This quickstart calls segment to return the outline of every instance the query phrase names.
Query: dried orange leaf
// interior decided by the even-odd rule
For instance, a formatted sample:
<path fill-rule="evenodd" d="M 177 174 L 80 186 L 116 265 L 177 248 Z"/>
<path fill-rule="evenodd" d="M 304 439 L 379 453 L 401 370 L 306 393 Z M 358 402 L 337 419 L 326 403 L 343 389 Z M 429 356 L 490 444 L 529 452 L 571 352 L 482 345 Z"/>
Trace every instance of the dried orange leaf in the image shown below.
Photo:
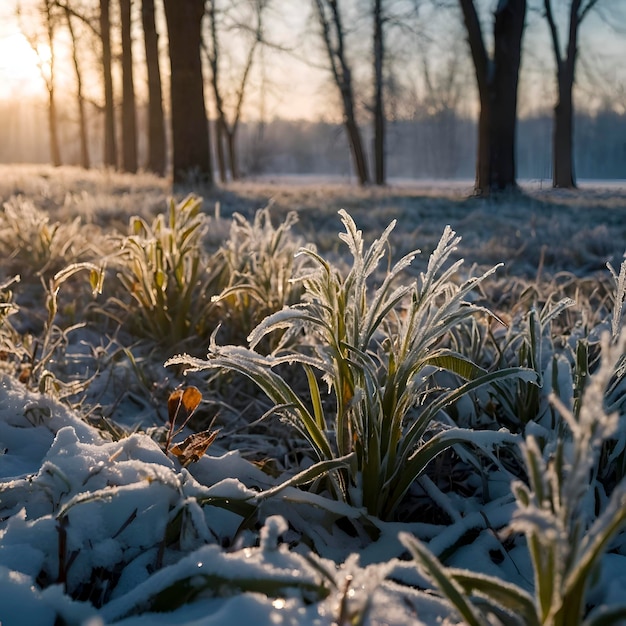
<path fill-rule="evenodd" d="M 172 392 L 168 399 L 168 414 L 170 422 L 175 422 L 181 408 L 185 411 L 183 418 L 186 419 L 196 410 L 202 399 L 202 394 L 196 387 L 191 386 L 184 389 L 178 389 Z"/>
<path fill-rule="evenodd" d="M 193 413 L 200 403 L 202 399 L 202 394 L 195 386 L 191 386 L 184 389 L 182 396 L 182 404 L 188 416 Z"/>

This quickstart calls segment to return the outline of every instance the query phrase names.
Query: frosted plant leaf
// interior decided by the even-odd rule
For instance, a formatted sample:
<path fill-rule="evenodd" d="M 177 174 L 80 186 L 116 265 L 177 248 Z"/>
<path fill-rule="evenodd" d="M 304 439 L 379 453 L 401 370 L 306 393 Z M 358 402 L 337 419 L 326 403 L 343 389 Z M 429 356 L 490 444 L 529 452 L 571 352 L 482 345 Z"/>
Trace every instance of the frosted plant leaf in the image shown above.
<path fill-rule="evenodd" d="M 622 262 L 620 267 L 619 276 L 610 263 L 606 264 L 615 281 L 616 285 L 615 300 L 612 319 L 612 338 L 616 340 L 620 332 L 620 327 L 623 314 L 624 306 L 626 302 L 626 260 Z"/>

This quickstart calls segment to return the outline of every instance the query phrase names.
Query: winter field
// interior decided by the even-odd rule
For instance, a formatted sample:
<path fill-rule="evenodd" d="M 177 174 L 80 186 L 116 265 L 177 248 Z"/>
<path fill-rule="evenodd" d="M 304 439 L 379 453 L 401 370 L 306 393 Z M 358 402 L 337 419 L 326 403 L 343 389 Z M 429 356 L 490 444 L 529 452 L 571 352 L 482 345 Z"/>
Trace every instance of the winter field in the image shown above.
<path fill-rule="evenodd" d="M 362 189 L 329 179 L 267 179 L 232 184 L 210 192 L 191 185 L 174 193 L 162 179 L 62 168 L 0 165 L 0 625 L 79 624 L 429 625 L 433 624 L 593 626 L 626 622 L 626 183 L 583 183 L 578 191 L 553 190 L 545 180 L 523 183 L 521 193 L 489 200 L 471 199 L 471 182 L 396 182 L 388 187 Z"/>

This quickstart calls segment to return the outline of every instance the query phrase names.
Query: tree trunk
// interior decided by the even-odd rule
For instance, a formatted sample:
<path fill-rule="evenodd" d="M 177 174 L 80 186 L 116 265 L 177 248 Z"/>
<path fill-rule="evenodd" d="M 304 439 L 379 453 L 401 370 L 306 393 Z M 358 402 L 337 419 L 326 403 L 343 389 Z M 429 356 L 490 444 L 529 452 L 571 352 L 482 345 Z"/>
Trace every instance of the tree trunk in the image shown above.
<path fill-rule="evenodd" d="M 476 75 L 480 104 L 478 131 L 478 146 L 475 187 L 475 195 L 486 196 L 492 192 L 516 188 L 515 141 L 517 90 L 521 51 L 521 44 L 526 8 L 526 0 L 504 0 L 499 3 L 495 14 L 494 29 L 494 58 L 490 59 L 484 44 L 480 23 L 473 0 L 459 0 L 463 14 Z"/>
<path fill-rule="evenodd" d="M 489 91 L 480 97 L 480 108 L 478 124 L 478 140 L 477 151 L 476 174 L 474 193 L 478 196 L 488 196 L 490 191 L 491 169 L 491 159 L 490 155 L 491 145 L 491 99 Z"/>
<path fill-rule="evenodd" d="M 112 63 L 112 59 L 110 37 L 110 0 L 100 0 L 100 32 L 102 44 L 103 85 L 104 89 L 105 110 L 104 131 L 104 165 L 115 168 L 117 165 L 117 154 L 116 139 L 112 73 L 111 69 Z"/>
<path fill-rule="evenodd" d="M 55 91 L 53 86 L 48 86 L 48 118 L 50 142 L 50 151 L 51 161 L 54 167 L 58 167 L 62 164 L 58 131 L 56 108 Z"/>
<path fill-rule="evenodd" d="M 240 176 L 238 164 L 236 145 L 236 132 L 237 128 L 235 125 L 233 128 L 226 130 L 226 134 L 229 162 L 229 166 L 233 180 L 239 180 Z"/>
<path fill-rule="evenodd" d="M 62 164 L 58 131 L 55 92 L 55 56 L 54 33 L 54 22 L 50 2 L 45 1 L 46 21 L 46 25 L 49 50 L 50 48 L 49 74 L 47 82 L 48 100 L 48 116 L 50 140 L 51 161 L 56 168 Z"/>
<path fill-rule="evenodd" d="M 226 128 L 224 120 L 218 111 L 218 118 L 215 125 L 216 129 L 216 136 L 215 141 L 216 155 L 220 180 L 221 183 L 227 183 L 227 175 L 224 148 L 224 137 L 226 133 Z"/>
<path fill-rule="evenodd" d="M 187 182 L 191 176 L 208 185 L 213 185 L 209 137 L 209 128 L 205 106 L 201 57 L 201 28 L 204 11 L 204 0 L 164 0 L 164 4 L 169 40 L 169 51 L 171 70 L 171 106 L 173 157 L 173 179 L 175 183 Z"/>
<path fill-rule="evenodd" d="M 491 112 L 490 145 L 490 189 L 494 192 L 517 188 L 516 174 L 515 139 L 517 112 L 517 97 L 519 70 L 521 59 L 521 45 L 526 9 L 526 0 L 509 0 L 499 4 L 495 13 L 494 32 L 494 73 L 491 88 L 492 105 Z"/>
<path fill-rule="evenodd" d="M 554 111 L 553 144 L 553 186 L 561 188 L 576 188 L 573 160 L 573 106 L 572 97 L 573 79 L 571 82 L 565 78 L 559 78 L 559 99 Z"/>
<path fill-rule="evenodd" d="M 162 98 L 162 88 L 159 64 L 158 35 L 156 28 L 154 0 L 142 0 L 142 22 L 144 35 L 148 88 L 148 150 L 147 169 L 161 176 L 165 174 L 166 162 L 166 149 L 165 126 Z"/>
<path fill-rule="evenodd" d="M 121 21 L 122 63 L 122 166 L 124 171 L 132 173 L 137 172 L 137 139 L 135 97 L 133 75 L 132 41 L 131 34 L 131 8 L 132 0 L 119 0 Z"/>
<path fill-rule="evenodd" d="M 374 0 L 374 108 L 374 146 L 375 168 L 375 184 L 384 185 L 386 181 L 385 164 L 385 120 L 383 94 L 384 38 L 382 8 L 382 0 Z"/>
<path fill-rule="evenodd" d="M 221 182 L 226 182 L 227 177 L 224 147 L 224 141 L 228 152 L 228 162 L 232 179 L 237 181 L 240 177 L 237 155 L 236 144 L 237 131 L 241 117 L 246 90 L 257 47 L 264 40 L 263 21 L 263 15 L 269 0 L 257 0 L 254 4 L 256 12 L 256 24 L 253 30 L 252 24 L 246 25 L 254 36 L 247 55 L 241 78 L 237 87 L 235 105 L 231 123 L 227 118 L 219 76 L 220 43 L 218 33 L 216 0 L 208 0 L 206 9 L 209 21 L 210 43 L 206 50 L 207 57 L 212 71 L 211 80 L 217 112 L 217 122 L 216 153 Z"/>
<path fill-rule="evenodd" d="M 489 194 L 490 184 L 490 116 L 491 101 L 488 78 L 491 61 L 488 56 L 484 43 L 480 23 L 473 0 L 458 0 L 462 11 L 475 72 L 479 96 L 480 108 L 478 126 L 478 134 L 475 183 L 474 194 L 481 196 Z"/>
<path fill-rule="evenodd" d="M 85 169 L 89 169 L 90 165 L 88 146 L 88 136 L 85 111 L 85 103 L 82 90 L 82 73 L 81 73 L 75 34 L 72 21 L 72 15 L 67 4 L 64 8 L 68 29 L 72 43 L 72 58 L 76 76 L 77 88 L 77 101 L 79 117 L 80 162 L 81 166 Z"/>
<path fill-rule="evenodd" d="M 354 95 L 351 78 L 351 72 L 345 52 L 344 45 L 344 32 L 337 0 L 329 0 L 327 5 L 324 0 L 315 0 L 315 5 L 330 66 L 334 81 L 340 93 L 342 102 L 344 122 L 355 170 L 360 185 L 366 185 L 369 181 L 367 162 L 359 128 L 356 119 L 354 103 Z M 326 15 L 327 7 L 330 12 L 330 17 Z"/>
<path fill-rule="evenodd" d="M 348 137 L 357 177 L 360 185 L 363 186 L 369 182 L 369 178 L 367 168 L 367 163 L 359 129 L 354 114 L 352 102 L 344 102 L 344 110 L 349 111 L 345 116 L 344 123 Z"/>
<path fill-rule="evenodd" d="M 598 0 L 589 0 L 581 10 L 582 0 L 571 0 L 570 9 L 568 42 L 565 57 L 562 59 L 559 39 L 559 35 L 552 10 L 551 0 L 544 0 L 545 14 L 550 31 L 555 59 L 557 77 L 558 93 L 557 103 L 554 110 L 553 135 L 553 187 L 576 188 L 573 159 L 573 101 L 572 92 L 575 79 L 575 68 L 577 53 L 578 30 L 582 21 L 587 14 L 595 5 Z"/>
<path fill-rule="evenodd" d="M 227 183 L 227 178 L 226 165 L 224 149 L 224 144 L 227 127 L 223 105 L 222 95 L 219 86 L 219 61 L 220 49 L 217 31 L 217 21 L 216 0 L 209 0 L 206 5 L 206 9 L 209 21 L 210 43 L 210 48 L 206 50 L 211 72 L 211 83 L 213 90 L 217 115 L 215 144 L 217 161 L 220 180 L 221 183 Z"/>

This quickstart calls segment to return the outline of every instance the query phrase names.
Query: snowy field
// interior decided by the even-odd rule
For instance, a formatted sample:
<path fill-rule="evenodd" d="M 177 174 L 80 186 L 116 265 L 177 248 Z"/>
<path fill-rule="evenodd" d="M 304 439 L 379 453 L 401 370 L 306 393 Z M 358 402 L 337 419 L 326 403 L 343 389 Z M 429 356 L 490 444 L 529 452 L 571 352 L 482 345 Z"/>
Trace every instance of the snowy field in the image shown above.
<path fill-rule="evenodd" d="M 170 188 L 156 177 L 25 166 L 2 167 L 0 176 L 0 625 L 115 624 L 394 625 L 471 624 L 626 624 L 626 361 L 626 259 L 626 183 L 583 183 L 578 191 L 554 190 L 544 181 L 523 182 L 521 193 L 486 201 L 470 198 L 471 182 L 394 181 L 386 188 L 359 189 L 342 181 L 270 179 L 234 183 L 210 193 L 200 188 L 176 189 L 178 219 L 168 212 Z M 199 214 L 183 200 L 190 192 L 203 197 Z M 345 335 L 334 345 L 331 337 L 335 322 Z M 403 490 L 399 486 L 408 471 L 416 471 Z M 371 459 L 393 440 L 376 465 Z M 316 251 L 294 256 L 304 245 Z"/>

